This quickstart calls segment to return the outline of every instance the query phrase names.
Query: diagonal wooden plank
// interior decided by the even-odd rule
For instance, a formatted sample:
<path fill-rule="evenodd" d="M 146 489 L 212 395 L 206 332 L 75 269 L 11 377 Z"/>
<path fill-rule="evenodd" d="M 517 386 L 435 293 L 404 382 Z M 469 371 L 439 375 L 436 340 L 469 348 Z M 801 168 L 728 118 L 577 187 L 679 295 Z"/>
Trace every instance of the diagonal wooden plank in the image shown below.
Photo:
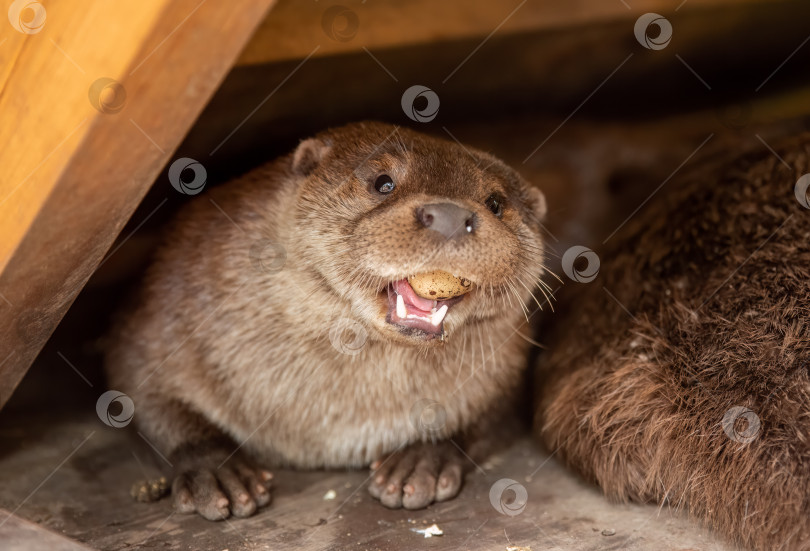
<path fill-rule="evenodd" d="M 12 15 L 0 41 L 0 149 L 0 304 L 0 408 L 7 399 L 52 331 L 231 66 L 274 0 L 251 0 L 235 5 L 211 0 L 124 0 L 112 3 L 63 2 L 44 5 L 28 2 L 16 20 Z M 44 20 L 38 30 L 25 27 Z"/>

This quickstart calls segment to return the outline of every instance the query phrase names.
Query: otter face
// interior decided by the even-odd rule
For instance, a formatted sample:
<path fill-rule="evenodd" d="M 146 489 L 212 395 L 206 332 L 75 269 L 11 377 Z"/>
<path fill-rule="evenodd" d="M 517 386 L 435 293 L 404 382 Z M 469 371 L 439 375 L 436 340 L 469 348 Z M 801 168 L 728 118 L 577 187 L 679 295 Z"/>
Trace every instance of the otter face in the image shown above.
<path fill-rule="evenodd" d="M 463 326 L 485 320 L 519 315 L 543 272 L 543 245 L 540 235 L 540 221 L 546 209 L 542 193 L 522 180 L 518 173 L 488 154 L 405 129 L 378 123 L 359 123 L 326 132 L 301 144 L 293 156 L 293 169 L 301 178 L 296 213 L 298 250 L 336 295 L 350 304 L 351 312 L 343 313 L 376 330 L 371 337 L 418 345 L 435 345 Z M 437 271 L 449 281 L 462 281 L 470 292 L 438 293 L 436 300 L 424 288 L 418 295 L 407 278 Z"/>

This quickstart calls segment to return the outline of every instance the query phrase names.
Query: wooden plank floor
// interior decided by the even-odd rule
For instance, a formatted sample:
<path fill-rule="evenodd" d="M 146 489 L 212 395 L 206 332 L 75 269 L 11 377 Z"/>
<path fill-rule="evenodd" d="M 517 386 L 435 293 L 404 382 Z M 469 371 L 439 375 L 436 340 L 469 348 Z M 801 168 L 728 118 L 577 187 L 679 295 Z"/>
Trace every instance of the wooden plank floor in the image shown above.
<path fill-rule="evenodd" d="M 0 526 L 0 539 L 3 543 L 3 551 L 88 551 L 90 548 L 55 533 L 15 515 L 8 511 L 0 509 L 0 516 L 3 520 Z"/>
<path fill-rule="evenodd" d="M 308 472 L 276 471 L 277 484 L 272 505 L 252 518 L 213 523 L 194 516 L 174 514 L 168 499 L 155 504 L 136 503 L 127 494 L 132 481 L 159 474 L 144 450 L 122 430 L 107 427 L 94 415 L 92 402 L 70 412 L 40 404 L 0 414 L 0 506 L 20 517 L 97 549 L 113 550 L 136 549 L 207 550 L 320 549 L 395 550 L 432 549 L 505 550 L 510 545 L 528 547 L 535 551 L 546 549 L 585 550 L 608 549 L 727 550 L 705 530 L 669 510 L 652 506 L 608 504 L 595 489 L 577 479 L 539 449 L 526 437 L 506 447 L 483 466 L 484 471 L 469 475 L 460 498 L 419 511 L 387 510 L 365 492 L 366 472 Z M 494 482 L 502 478 L 513 478 L 527 489 L 528 499 L 524 512 L 514 516 L 501 515 L 490 503 L 489 491 Z M 0 510 L 0 538 L 8 542 L 8 534 L 19 520 Z M 427 539 L 415 531 L 436 523 L 445 535 Z M 337 493 L 334 500 L 323 499 L 329 489 Z M 63 387 L 61 392 L 70 393 L 75 389 Z"/>

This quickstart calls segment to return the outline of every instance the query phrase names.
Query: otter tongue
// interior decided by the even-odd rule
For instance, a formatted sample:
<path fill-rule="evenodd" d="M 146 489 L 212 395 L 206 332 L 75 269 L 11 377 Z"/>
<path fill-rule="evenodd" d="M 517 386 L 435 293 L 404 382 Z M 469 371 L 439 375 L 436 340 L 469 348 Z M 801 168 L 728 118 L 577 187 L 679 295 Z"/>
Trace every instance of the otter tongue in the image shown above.
<path fill-rule="evenodd" d="M 393 283 L 393 290 L 399 295 L 403 297 L 405 304 L 409 306 L 425 312 L 430 312 L 436 305 L 434 300 L 427 299 L 417 296 L 406 278 Z"/>

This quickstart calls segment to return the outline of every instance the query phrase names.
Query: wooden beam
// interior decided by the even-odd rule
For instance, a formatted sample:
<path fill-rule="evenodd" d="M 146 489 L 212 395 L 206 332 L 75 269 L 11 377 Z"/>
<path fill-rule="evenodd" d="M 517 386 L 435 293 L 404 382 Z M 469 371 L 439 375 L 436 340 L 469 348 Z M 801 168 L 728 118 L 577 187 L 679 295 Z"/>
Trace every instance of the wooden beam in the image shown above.
<path fill-rule="evenodd" d="M 192 156 L 210 156 L 211 170 L 224 178 L 294 146 L 303 135 L 353 120 L 370 118 L 411 125 L 399 102 L 405 89 L 414 84 L 426 85 L 441 97 L 441 110 L 431 129 L 446 136 L 441 127 L 476 120 L 514 117 L 531 112 L 563 117 L 598 115 L 602 118 L 659 118 L 669 113 L 723 110 L 725 106 L 754 104 L 754 112 L 744 114 L 754 124 L 766 110 L 781 119 L 810 113 L 808 100 L 799 93 L 789 106 L 769 97 L 781 93 L 791 80 L 807 90 L 809 82 L 800 69 L 807 63 L 810 48 L 797 48 L 807 36 L 806 22 L 810 14 L 810 3 L 795 0 L 774 2 L 714 0 L 700 1 L 628 0 L 629 9 L 620 2 L 526 2 L 513 16 L 503 3 L 450 0 L 433 9 L 420 0 L 385 3 L 343 3 L 357 14 L 357 34 L 345 42 L 328 37 L 322 26 L 323 16 L 335 0 L 322 0 L 316 4 L 280 0 L 241 55 L 239 63 L 224 82 L 184 142 L 182 150 Z M 660 51 L 645 48 L 633 34 L 640 14 L 657 11 L 672 21 L 672 43 Z M 220 138 L 239 123 L 241 129 L 222 147 Z M 526 144 L 523 159 L 537 144 Z"/>
<path fill-rule="evenodd" d="M 0 404 L 1 408 L 40 349 L 219 84 L 273 0 L 250 0 L 240 3 L 238 9 L 229 3 L 194 0 L 122 0 L 90 3 L 67 1 L 43 5 L 28 2 L 0 39 L 0 164 L 0 340 Z"/>
<path fill-rule="evenodd" d="M 350 2 L 346 0 L 329 0 L 318 2 L 301 2 L 297 0 L 279 0 L 271 13 L 261 24 L 240 56 L 237 65 L 254 65 L 306 58 L 317 47 L 313 58 L 361 51 L 365 48 L 371 51 L 428 43 L 436 43 L 486 37 L 496 29 L 499 36 L 536 31 L 555 31 L 589 25 L 636 18 L 643 13 L 656 12 L 666 15 L 680 7 L 681 1 L 665 0 L 593 0 L 576 2 L 561 0 L 492 2 L 484 0 L 415 0 L 392 2 Z M 686 8 L 710 9 L 717 7 L 735 8 L 743 4 L 762 3 L 762 0 L 701 0 Z"/>

